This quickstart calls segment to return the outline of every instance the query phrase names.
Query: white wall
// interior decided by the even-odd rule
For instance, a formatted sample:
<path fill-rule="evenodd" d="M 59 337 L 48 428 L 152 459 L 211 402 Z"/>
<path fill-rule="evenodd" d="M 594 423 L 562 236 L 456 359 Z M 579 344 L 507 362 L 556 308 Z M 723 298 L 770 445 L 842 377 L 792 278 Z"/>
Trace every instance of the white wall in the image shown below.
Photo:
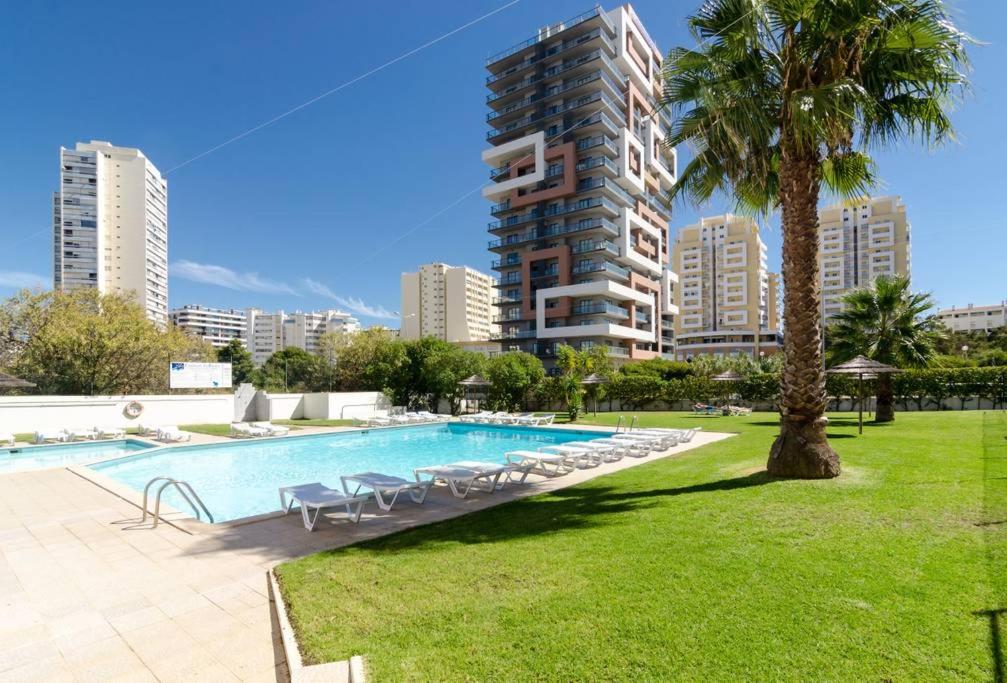
<path fill-rule="evenodd" d="M 292 419 L 349 419 L 355 417 L 367 417 L 386 414 L 391 406 L 386 397 L 380 392 L 356 392 L 289 394 L 270 394 L 260 391 L 255 402 L 257 418 L 261 420 Z"/>
<path fill-rule="evenodd" d="M 181 395 L 88 396 L 20 396 L 0 397 L 0 431 L 25 432 L 47 429 L 117 426 L 130 427 L 138 425 L 173 425 L 203 423 L 230 423 L 234 415 L 234 398 L 232 394 Z M 125 414 L 125 406 L 135 400 L 145 408 L 139 417 L 130 420 Z"/>

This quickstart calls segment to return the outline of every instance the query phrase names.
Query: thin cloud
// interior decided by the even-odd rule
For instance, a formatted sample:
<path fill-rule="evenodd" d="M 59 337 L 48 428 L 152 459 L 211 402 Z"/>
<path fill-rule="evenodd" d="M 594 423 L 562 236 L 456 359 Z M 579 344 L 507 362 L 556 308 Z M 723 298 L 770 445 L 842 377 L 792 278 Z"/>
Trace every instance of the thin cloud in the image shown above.
<path fill-rule="evenodd" d="M 21 289 L 28 289 L 45 288 L 45 283 L 49 278 L 34 273 L 15 271 L 0 271 L 0 287 L 4 288 Z"/>
<path fill-rule="evenodd" d="M 381 306 L 373 306 L 356 297 L 344 297 L 337 294 L 324 284 L 306 277 L 302 282 L 303 286 L 311 293 L 331 299 L 349 311 L 366 317 L 389 320 L 398 319 L 398 314 L 390 311 Z"/>
<path fill-rule="evenodd" d="M 212 264 L 203 264 L 186 260 L 181 260 L 172 264 L 169 271 L 172 276 L 196 282 L 218 286 L 239 291 L 248 291 L 275 294 L 299 295 L 298 291 L 287 283 L 267 279 L 253 272 L 240 273 L 223 266 Z"/>

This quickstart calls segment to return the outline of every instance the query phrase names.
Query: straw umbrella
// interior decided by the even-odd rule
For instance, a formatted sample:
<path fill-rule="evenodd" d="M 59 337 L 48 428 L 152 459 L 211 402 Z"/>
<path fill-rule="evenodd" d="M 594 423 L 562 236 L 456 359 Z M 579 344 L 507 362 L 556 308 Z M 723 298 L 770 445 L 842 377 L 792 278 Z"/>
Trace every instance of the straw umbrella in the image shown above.
<path fill-rule="evenodd" d="M 879 374 L 884 374 L 902 372 L 898 368 L 869 359 L 862 355 L 858 355 L 854 358 L 828 370 L 827 373 L 857 375 L 858 379 L 859 408 L 858 413 L 858 430 L 862 435 L 864 398 L 863 391 L 863 379 L 875 379 Z"/>
<path fill-rule="evenodd" d="M 711 381 L 722 383 L 731 383 L 740 381 L 743 379 L 741 375 L 732 369 L 713 376 L 711 377 Z M 726 395 L 723 400 L 728 400 Z"/>
<path fill-rule="evenodd" d="M 608 380 L 604 377 L 596 373 L 592 373 L 584 378 L 579 382 L 583 385 L 590 387 L 594 390 L 599 385 L 608 383 Z M 597 396 L 595 392 L 593 396 L 594 400 L 594 415 L 597 416 Z"/>
<path fill-rule="evenodd" d="M 2 372 L 0 372 L 0 391 L 14 389 L 33 388 L 37 385 L 33 383 L 16 377 Z"/>
<path fill-rule="evenodd" d="M 469 388 L 483 387 L 491 385 L 491 382 L 490 382 L 477 373 L 465 379 L 460 381 L 459 384 L 464 387 L 465 397 L 467 402 Z"/>

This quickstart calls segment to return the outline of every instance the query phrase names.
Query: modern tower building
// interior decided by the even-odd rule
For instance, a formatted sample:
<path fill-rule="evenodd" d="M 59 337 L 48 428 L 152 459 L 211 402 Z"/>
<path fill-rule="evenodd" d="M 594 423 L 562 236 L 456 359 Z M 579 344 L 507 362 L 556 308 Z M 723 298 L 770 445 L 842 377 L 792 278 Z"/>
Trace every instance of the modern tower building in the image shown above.
<path fill-rule="evenodd" d="M 235 338 L 245 345 L 246 327 L 246 315 L 245 310 L 212 308 L 198 305 L 186 305 L 181 308 L 171 310 L 169 315 L 172 324 L 195 336 L 201 337 L 216 347 L 225 347 Z"/>
<path fill-rule="evenodd" d="M 977 306 L 970 304 L 963 308 L 954 307 L 939 310 L 937 315 L 940 319 L 950 330 L 958 332 L 981 331 L 988 333 L 994 329 L 1007 326 L 1007 299 L 995 305 Z"/>
<path fill-rule="evenodd" d="M 75 149 L 60 148 L 60 188 L 53 196 L 54 289 L 60 290 L 94 286 L 102 293 L 131 292 L 153 321 L 163 327 L 168 321 L 167 224 L 167 183 L 158 170 L 138 149 L 115 146 L 107 142 L 77 143 Z"/>
<path fill-rule="evenodd" d="M 675 320 L 677 359 L 684 360 L 700 354 L 726 355 L 744 353 L 757 357 L 777 352 L 783 347 L 778 318 L 778 274 L 767 271 L 766 246 L 760 238 L 758 225 L 753 218 L 726 214 L 701 219 L 698 223 L 679 230 L 674 246 L 672 263 L 679 275 L 680 283 L 675 293 L 679 313 Z"/>
<path fill-rule="evenodd" d="M 819 210 L 819 275 L 822 291 L 822 317 L 825 324 L 833 316 L 843 310 L 842 298 L 849 290 L 870 285 L 880 275 L 909 277 L 911 272 L 910 247 L 911 226 L 906 216 L 905 207 L 898 196 L 867 197 L 825 207 Z"/>
<path fill-rule="evenodd" d="M 430 336 L 450 342 L 472 342 L 488 340 L 496 328 L 491 321 L 494 295 L 494 279 L 490 276 L 465 266 L 455 267 L 440 263 L 422 265 L 418 272 L 401 274 L 401 317 L 400 338 L 407 340 Z"/>
<path fill-rule="evenodd" d="M 670 215 L 666 194 L 675 181 L 676 153 L 661 146 L 671 120 L 657 105 L 661 94 L 661 53 L 628 3 L 610 11 L 596 8 L 570 20 L 541 28 L 534 36 L 488 58 L 489 145 L 481 157 L 492 169 L 484 195 L 492 201 L 489 250 L 497 256 L 492 265 L 499 273 L 497 308 L 503 350 L 526 350 L 550 363 L 558 343 L 579 347 L 602 346 L 617 360 L 643 359 L 672 354 L 673 273 L 668 266 L 668 222 Z"/>
<path fill-rule="evenodd" d="M 275 313 L 266 313 L 258 309 L 252 308 L 246 310 L 246 330 L 245 335 L 246 345 L 256 364 L 262 364 L 274 353 L 289 347 L 300 348 L 310 352 L 317 352 L 319 338 L 329 332 L 355 332 L 360 330 L 360 322 L 348 314 L 337 310 L 330 310 L 306 313 L 301 311 L 286 313 L 282 310 Z"/>

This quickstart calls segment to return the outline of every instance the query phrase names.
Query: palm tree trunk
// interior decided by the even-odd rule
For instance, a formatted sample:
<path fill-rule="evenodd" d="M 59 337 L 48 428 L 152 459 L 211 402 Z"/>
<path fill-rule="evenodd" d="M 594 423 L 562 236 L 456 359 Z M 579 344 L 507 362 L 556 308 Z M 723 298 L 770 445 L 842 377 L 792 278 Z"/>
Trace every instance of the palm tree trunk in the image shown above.
<path fill-rule="evenodd" d="M 894 403 L 893 388 L 890 374 L 884 373 L 878 375 L 876 387 L 876 409 L 875 422 L 889 422 L 894 421 Z"/>
<path fill-rule="evenodd" d="M 830 478 L 840 475 L 840 458 L 828 443 L 825 430 L 827 422 L 824 415 L 827 404 L 820 315 L 821 295 L 818 279 L 818 191 L 820 179 L 820 163 L 814 151 L 801 153 L 786 134 L 781 142 L 782 154 L 780 169 L 780 200 L 782 211 L 784 306 L 784 345 L 785 361 L 781 383 L 781 431 L 771 449 L 766 469 L 774 476 L 802 478 Z"/>

